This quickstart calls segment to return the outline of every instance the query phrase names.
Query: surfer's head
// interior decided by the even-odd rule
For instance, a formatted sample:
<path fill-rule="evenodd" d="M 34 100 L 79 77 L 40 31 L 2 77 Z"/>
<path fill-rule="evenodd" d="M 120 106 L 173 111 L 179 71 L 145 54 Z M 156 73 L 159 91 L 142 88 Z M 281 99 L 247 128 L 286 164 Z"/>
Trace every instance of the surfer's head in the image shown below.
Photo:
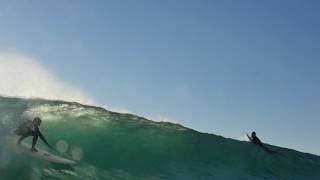
<path fill-rule="evenodd" d="M 254 130 L 251 135 L 252 137 L 256 136 L 256 132 Z"/>
<path fill-rule="evenodd" d="M 35 117 L 37 118 L 34 118 L 33 123 L 38 126 L 40 126 L 41 122 L 41 119 L 39 117 Z"/>

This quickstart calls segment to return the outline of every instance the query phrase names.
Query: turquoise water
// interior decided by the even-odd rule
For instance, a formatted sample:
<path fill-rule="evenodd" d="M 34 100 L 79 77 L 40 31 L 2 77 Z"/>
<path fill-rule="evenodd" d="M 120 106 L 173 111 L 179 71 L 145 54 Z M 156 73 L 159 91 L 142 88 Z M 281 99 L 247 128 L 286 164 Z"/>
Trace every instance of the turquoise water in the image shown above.
<path fill-rule="evenodd" d="M 85 106 L 75 103 L 34 99 L 27 100 L 15 98 L 0 97 L 0 179 L 105 179 L 243 179 L 320 179 L 320 157 L 288 149 L 269 146 L 280 154 L 270 154 L 247 142 L 243 142 L 210 134 L 201 133 L 177 124 L 154 122 L 135 115 L 114 113 L 97 107 Z M 12 132 L 22 118 L 32 118 L 38 116 L 44 120 L 40 128 L 50 143 L 55 145 L 58 152 L 50 150 L 39 140 L 38 147 L 58 155 L 75 160 L 79 163 L 71 166 L 55 164 L 35 159 L 20 153 L 16 149 L 15 143 L 16 137 Z M 25 141 L 30 144 L 31 137 Z"/>

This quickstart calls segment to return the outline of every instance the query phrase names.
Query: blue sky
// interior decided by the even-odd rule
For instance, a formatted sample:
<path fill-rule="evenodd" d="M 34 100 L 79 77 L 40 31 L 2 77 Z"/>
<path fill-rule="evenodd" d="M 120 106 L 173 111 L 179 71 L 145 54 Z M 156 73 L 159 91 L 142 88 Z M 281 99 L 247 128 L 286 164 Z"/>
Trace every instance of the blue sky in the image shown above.
<path fill-rule="evenodd" d="M 143 116 L 166 119 L 177 122 L 202 132 L 207 132 L 238 139 L 246 132 L 255 130 L 262 140 L 269 143 L 313 153 L 320 154 L 320 143 L 316 137 L 320 137 L 320 98 L 319 43 L 320 37 L 319 12 L 320 4 L 316 1 L 271 1 L 265 2 L 253 0 L 243 1 L 197 1 L 191 0 L 157 1 L 153 0 L 123 1 L 0 1 L 0 52 L 20 54 L 33 57 L 49 71 L 65 82 L 81 89 L 94 98 L 98 105 L 122 108 Z"/>

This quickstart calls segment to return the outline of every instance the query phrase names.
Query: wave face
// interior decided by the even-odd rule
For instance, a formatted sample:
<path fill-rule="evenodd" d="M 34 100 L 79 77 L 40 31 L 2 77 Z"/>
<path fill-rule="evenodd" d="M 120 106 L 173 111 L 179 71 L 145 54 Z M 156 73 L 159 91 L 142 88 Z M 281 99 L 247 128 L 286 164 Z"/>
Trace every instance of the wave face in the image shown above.
<path fill-rule="evenodd" d="M 280 154 L 270 154 L 250 143 L 233 140 L 210 134 L 200 133 L 177 124 L 151 121 L 135 115 L 115 113 L 97 107 L 85 106 L 80 104 L 60 101 L 50 101 L 38 99 L 24 99 L 0 97 L 0 179 L 30 179 L 34 180 L 41 179 L 172 179 L 305 179 L 320 179 L 320 157 L 288 149 L 270 146 Z M 59 153 L 49 150 L 39 139 L 37 147 L 59 155 L 78 161 L 77 165 L 70 166 L 54 164 L 32 158 L 18 152 L 15 145 L 17 137 L 12 133 L 22 119 L 31 119 L 37 116 L 41 117 L 43 122 L 40 128 L 50 143 L 55 145 Z M 30 144 L 31 138 L 24 140 Z"/>

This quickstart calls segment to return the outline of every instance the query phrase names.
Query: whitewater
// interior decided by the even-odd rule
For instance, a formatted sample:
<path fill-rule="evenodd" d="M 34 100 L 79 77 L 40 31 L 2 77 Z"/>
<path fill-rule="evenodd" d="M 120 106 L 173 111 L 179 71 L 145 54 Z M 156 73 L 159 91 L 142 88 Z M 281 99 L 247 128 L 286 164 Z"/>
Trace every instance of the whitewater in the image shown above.
<path fill-rule="evenodd" d="M 320 157 L 315 155 L 269 145 L 268 147 L 278 152 L 278 154 L 271 154 L 248 142 L 230 139 L 211 134 L 203 133 L 175 124 L 167 122 L 156 122 L 131 114 L 124 114 L 112 112 L 99 107 L 83 105 L 75 102 L 57 101 L 38 99 L 26 99 L 7 97 L 0 97 L 0 180 L 72 179 L 149 179 L 153 180 L 168 179 L 252 179 L 256 180 L 269 179 L 277 179 L 298 180 L 302 179 L 315 180 L 320 179 Z M 60 165 L 33 158 L 20 153 L 16 149 L 16 136 L 13 131 L 23 119 L 31 119 L 39 116 L 43 121 L 40 128 L 50 143 L 54 145 L 58 152 L 48 149 L 39 139 L 37 147 L 57 155 L 77 161 L 77 165 Z M 27 138 L 26 142 L 30 145 L 32 138 Z"/>

